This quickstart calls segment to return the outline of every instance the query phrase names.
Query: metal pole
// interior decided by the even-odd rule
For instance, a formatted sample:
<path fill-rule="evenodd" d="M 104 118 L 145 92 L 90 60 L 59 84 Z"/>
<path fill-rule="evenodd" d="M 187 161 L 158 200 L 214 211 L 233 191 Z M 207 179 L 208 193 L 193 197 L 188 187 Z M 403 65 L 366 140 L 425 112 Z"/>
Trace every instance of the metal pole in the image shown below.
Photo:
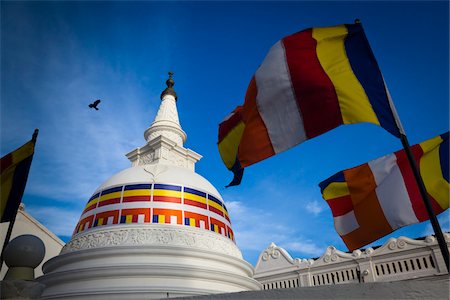
<path fill-rule="evenodd" d="M 431 223 L 440 248 L 442 254 L 447 268 L 447 271 L 450 275 L 449 260 L 449 252 L 444 236 L 433 209 L 427 192 L 422 178 L 413 155 L 410 149 L 409 143 L 405 134 L 401 134 L 400 138 L 406 154 L 414 175 L 429 217 Z"/>

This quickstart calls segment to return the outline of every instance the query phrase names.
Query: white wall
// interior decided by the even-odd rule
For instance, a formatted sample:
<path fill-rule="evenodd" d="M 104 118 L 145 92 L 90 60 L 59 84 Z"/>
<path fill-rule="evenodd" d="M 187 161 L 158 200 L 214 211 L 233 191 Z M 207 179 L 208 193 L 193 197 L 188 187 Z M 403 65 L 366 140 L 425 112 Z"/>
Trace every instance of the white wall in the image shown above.
<path fill-rule="evenodd" d="M 30 215 L 24 211 L 24 207 L 22 204 L 17 214 L 10 240 L 11 240 L 20 235 L 27 234 L 31 234 L 40 238 L 44 243 L 46 250 L 45 256 L 42 263 L 35 269 L 35 277 L 43 275 L 42 268 L 43 263 L 44 263 L 51 258 L 59 254 L 65 243 Z M 5 239 L 9 223 L 0 223 L 0 247 L 2 247 Z M 0 279 L 3 279 L 8 269 L 8 268 L 4 262 L 0 274 Z"/>

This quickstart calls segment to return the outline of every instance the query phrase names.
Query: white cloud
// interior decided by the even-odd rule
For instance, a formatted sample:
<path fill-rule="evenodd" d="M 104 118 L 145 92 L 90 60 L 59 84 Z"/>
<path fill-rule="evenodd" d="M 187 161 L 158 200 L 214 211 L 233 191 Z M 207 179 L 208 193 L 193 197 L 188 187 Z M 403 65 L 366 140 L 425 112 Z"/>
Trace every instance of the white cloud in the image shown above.
<path fill-rule="evenodd" d="M 311 213 L 315 215 L 317 215 L 321 213 L 324 209 L 324 207 L 320 205 L 318 201 L 314 200 L 315 201 L 308 202 L 306 205 L 306 210 Z"/>
<path fill-rule="evenodd" d="M 26 206 L 25 211 L 31 214 L 31 215 L 55 234 L 59 236 L 71 236 L 80 216 L 80 212 L 76 210 L 70 208 L 66 208 L 50 206 L 33 206 L 29 205 L 31 206 Z"/>
<path fill-rule="evenodd" d="M 289 220 L 283 220 L 276 218 L 273 213 L 257 209 L 251 208 L 238 201 L 232 201 L 226 203 L 229 212 L 233 222 L 233 227 L 238 247 L 243 250 L 253 250 L 261 252 L 269 246 L 272 242 L 286 249 L 292 256 L 292 252 L 296 252 L 307 257 L 314 256 L 318 256 L 324 253 L 325 248 L 319 246 L 310 240 L 298 235 L 297 230 L 293 230 L 292 226 L 289 225 Z"/>
<path fill-rule="evenodd" d="M 152 95 L 144 94 L 140 80 L 125 72 L 119 72 L 102 60 L 87 55 L 71 36 L 64 38 L 68 43 L 50 43 L 46 48 L 48 55 L 45 59 L 38 60 L 33 52 L 21 52 L 20 58 L 16 58 L 14 53 L 10 53 L 9 60 L 14 61 L 19 65 L 25 61 L 34 61 L 34 64 L 22 68 L 26 70 L 25 74 L 16 75 L 13 70 L 11 76 L 24 77 L 35 84 L 24 87 L 22 98 L 18 100 L 8 94 L 2 104 L 7 108 L 8 114 L 2 114 L 2 141 L 10 141 L 27 136 L 26 130 L 30 136 L 34 128 L 40 129 L 33 162 L 27 186 L 27 193 L 66 202 L 78 203 L 87 199 L 101 183 L 115 173 L 131 165 L 124 155 L 130 151 L 144 144 L 143 131 L 148 127 L 160 100 L 156 92 Z M 88 104 L 99 97 L 102 101 L 97 112 L 88 108 Z M 150 97 L 155 98 L 154 102 L 143 102 Z"/>
<path fill-rule="evenodd" d="M 313 242 L 309 240 L 305 240 L 301 242 L 290 242 L 283 244 L 279 245 L 282 247 L 286 249 L 291 251 L 295 251 L 303 253 L 307 255 L 316 256 L 321 256 L 326 250 L 325 248 L 319 247 Z"/>

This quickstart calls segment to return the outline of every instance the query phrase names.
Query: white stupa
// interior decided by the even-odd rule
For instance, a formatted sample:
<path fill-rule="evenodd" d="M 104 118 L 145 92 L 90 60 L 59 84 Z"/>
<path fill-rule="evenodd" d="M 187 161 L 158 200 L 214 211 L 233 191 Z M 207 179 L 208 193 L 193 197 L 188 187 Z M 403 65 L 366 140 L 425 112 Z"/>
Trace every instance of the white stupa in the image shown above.
<path fill-rule="evenodd" d="M 242 258 L 242 254 L 235 243 L 230 218 L 221 196 L 211 183 L 195 172 L 195 164 L 202 156 L 183 146 L 187 136 L 180 126 L 176 104 L 177 97 L 173 87 L 174 83 L 169 72 L 168 86 L 161 95 L 161 104 L 155 120 L 144 134 L 147 144 L 126 154 L 133 166 L 114 175 L 98 187 L 84 209 L 70 241 L 65 245 L 60 254 L 46 263 L 43 268 L 44 275 L 37 280 L 46 285 L 42 298 L 49 299 L 146 299 L 258 290 L 262 287 L 253 277 L 253 267 Z"/>

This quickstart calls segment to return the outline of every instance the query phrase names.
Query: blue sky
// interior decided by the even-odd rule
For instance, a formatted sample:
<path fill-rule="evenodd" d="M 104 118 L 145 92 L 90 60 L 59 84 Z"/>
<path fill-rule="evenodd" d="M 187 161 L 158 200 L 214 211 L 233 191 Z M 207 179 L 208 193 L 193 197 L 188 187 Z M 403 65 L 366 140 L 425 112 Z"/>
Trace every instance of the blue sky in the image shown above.
<path fill-rule="evenodd" d="M 109 177 L 130 165 L 124 154 L 144 144 L 143 132 L 154 119 L 169 70 L 174 71 L 180 121 L 188 137 L 185 146 L 203 155 L 195 170 L 217 187 L 229 209 L 238 245 L 249 262 L 255 264 L 260 253 L 272 242 L 287 249 L 294 258 L 319 257 L 330 244 L 343 251 L 347 250 L 334 229 L 331 212 L 321 196 L 318 183 L 337 172 L 400 149 L 401 142 L 379 127 L 368 124 L 343 126 L 248 168 L 240 186 L 224 189 L 233 176 L 222 163 L 216 146 L 218 123 L 237 105 L 242 104 L 249 81 L 271 46 L 283 37 L 306 28 L 351 23 L 357 18 L 361 20 L 386 81 L 411 144 L 417 143 L 449 130 L 449 1 L 329 2 L 187 2 L 9 2 L 1 1 L 1 134 L 0 155 L 5 155 L 31 138 L 34 128 L 40 129 L 36 151 L 23 201 L 31 214 L 65 240 L 69 238 L 87 200 L 95 189 Z M 392 236 L 420 237 L 432 233 L 429 221 L 401 229 L 371 245 L 379 245 Z M 449 231 L 449 215 L 447 211 L 439 217 L 443 229 Z M 102 99 L 99 112 L 91 110 L 86 105 L 98 98 Z"/>

